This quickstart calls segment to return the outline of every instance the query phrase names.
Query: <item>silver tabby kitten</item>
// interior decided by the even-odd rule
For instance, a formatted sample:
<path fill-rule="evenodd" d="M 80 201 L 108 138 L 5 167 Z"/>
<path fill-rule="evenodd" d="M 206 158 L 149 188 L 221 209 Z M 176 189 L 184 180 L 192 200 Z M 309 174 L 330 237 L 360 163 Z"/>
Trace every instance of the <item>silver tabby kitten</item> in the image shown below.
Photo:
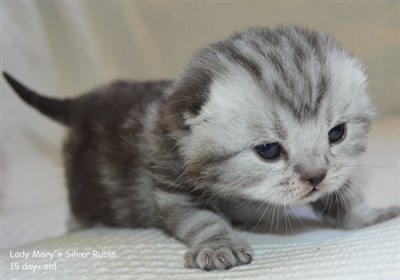
<path fill-rule="evenodd" d="M 366 93 L 366 75 L 360 62 L 346 52 L 328 35 L 295 27 L 283 27 L 275 29 L 254 28 L 200 50 L 176 80 L 147 82 L 118 81 L 75 99 L 58 100 L 36 94 L 5 73 L 5 77 L 20 97 L 46 115 L 66 125 L 70 129 L 64 150 L 71 211 L 77 222 L 84 227 L 99 224 L 124 227 L 160 227 L 190 247 L 184 258 L 185 266 L 204 270 L 225 269 L 251 262 L 253 253 L 249 244 L 236 236 L 230 223 L 256 221 L 271 223 L 271 214 L 268 209 L 308 203 L 329 222 L 345 228 L 358 228 L 399 215 L 398 208 L 374 210 L 368 209 L 361 200 L 351 201 L 349 195 L 338 196 L 338 191 L 352 193 L 349 174 L 358 157 L 366 148 L 366 135 L 374 114 L 370 99 Z M 260 203 L 266 211 L 256 211 Z"/>

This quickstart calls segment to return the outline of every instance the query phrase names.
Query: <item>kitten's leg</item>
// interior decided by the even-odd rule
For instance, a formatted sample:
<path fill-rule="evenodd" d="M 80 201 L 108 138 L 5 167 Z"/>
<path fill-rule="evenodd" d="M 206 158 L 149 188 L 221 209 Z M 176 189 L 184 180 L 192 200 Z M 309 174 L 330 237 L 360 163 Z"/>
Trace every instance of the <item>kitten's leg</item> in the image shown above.
<path fill-rule="evenodd" d="M 79 219 L 71 212 L 70 212 L 67 220 L 66 227 L 68 232 L 73 232 L 81 230 L 88 228 L 100 227 L 105 226 L 99 223 L 95 224 L 83 221 L 84 220 Z"/>
<path fill-rule="evenodd" d="M 347 183 L 345 187 L 340 190 L 340 194 L 334 193 L 328 195 L 311 204 L 315 212 L 322 215 L 325 223 L 332 226 L 350 229 L 355 229 L 379 223 L 395 217 L 400 216 L 400 207 L 380 208 L 376 209 L 368 207 L 360 195 L 356 194 L 355 190 L 351 191 L 351 185 Z"/>
<path fill-rule="evenodd" d="M 159 190 L 156 194 L 157 203 L 159 208 L 160 218 L 161 222 L 166 230 L 173 236 L 187 244 L 191 248 L 184 254 L 184 263 L 186 267 L 193 268 L 198 268 L 206 270 L 219 269 L 228 269 L 237 265 L 250 263 L 252 259 L 252 250 L 249 244 L 245 241 L 237 237 L 229 223 L 222 217 L 210 210 L 200 208 L 187 196 L 183 194 L 175 194 Z"/>
<path fill-rule="evenodd" d="M 85 227 L 76 219 L 72 213 L 70 213 L 67 222 L 67 230 L 68 232 L 72 232 L 77 231 Z"/>

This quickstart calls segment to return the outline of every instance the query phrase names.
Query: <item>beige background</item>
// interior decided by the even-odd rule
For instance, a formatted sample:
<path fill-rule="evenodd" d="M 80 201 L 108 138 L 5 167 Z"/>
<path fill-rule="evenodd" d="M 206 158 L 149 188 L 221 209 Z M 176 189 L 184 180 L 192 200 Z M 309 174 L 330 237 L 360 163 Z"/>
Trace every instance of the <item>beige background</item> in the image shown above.
<path fill-rule="evenodd" d="M 298 24 L 333 33 L 338 40 L 365 63 L 370 77 L 369 88 L 381 113 L 388 118 L 395 118 L 400 112 L 400 2 L 298 2 L 228 2 L 224 1 L 208 2 L 160 2 L 106 1 L 102 2 L 82 1 L 2 1 L 1 40 L 1 68 L 11 73 L 33 88 L 49 95 L 62 97 L 73 96 L 116 78 L 151 79 L 174 77 L 182 68 L 195 50 L 215 40 L 251 26 L 275 26 L 281 24 Z M 62 206 L 66 209 L 66 195 L 64 186 L 61 153 L 63 128 L 40 115 L 21 102 L 1 78 L 1 200 L 2 246 L 10 247 L 64 232 L 64 221 L 68 211 L 57 212 L 51 211 Z M 383 154 L 378 144 L 375 151 L 384 166 L 364 171 L 367 175 L 378 171 L 373 188 L 380 184 L 379 175 L 393 186 L 400 186 L 398 175 L 400 158 L 399 151 L 399 134 L 389 134 L 391 144 L 385 144 L 387 148 Z M 386 132 L 400 131 L 399 123 L 389 122 Z M 399 201 L 399 192 L 385 194 L 392 203 Z M 44 230 L 42 224 L 54 225 Z M 21 222 L 21 218 L 30 216 L 29 220 Z M 370 156 L 372 166 L 376 157 Z M 384 134 L 377 130 L 377 137 Z M 386 156 L 393 156 L 389 162 Z"/>
<path fill-rule="evenodd" d="M 383 1 L 370 2 L 354 1 L 304 2 L 300 1 L 264 2 L 239 1 L 235 2 L 218 1 L 210 2 L 182 2 L 158 1 L 150 3 L 129 1 L 108 1 L 94 3 L 89 1 L 19 2 L 4 2 L 4 66 L 7 70 L 17 72 L 21 65 L 29 66 L 19 76 L 25 81 L 44 91 L 54 90 L 53 94 L 66 95 L 73 95 L 116 77 L 135 79 L 148 79 L 172 77 L 179 72 L 194 51 L 210 42 L 251 26 L 275 26 L 281 24 L 298 24 L 333 33 L 344 46 L 359 57 L 366 65 L 370 78 L 370 92 L 377 97 L 377 104 L 381 112 L 387 114 L 400 113 L 400 1 L 387 2 Z M 11 36 L 10 31 L 19 38 Z M 9 50 L 13 50 L 14 59 Z"/>

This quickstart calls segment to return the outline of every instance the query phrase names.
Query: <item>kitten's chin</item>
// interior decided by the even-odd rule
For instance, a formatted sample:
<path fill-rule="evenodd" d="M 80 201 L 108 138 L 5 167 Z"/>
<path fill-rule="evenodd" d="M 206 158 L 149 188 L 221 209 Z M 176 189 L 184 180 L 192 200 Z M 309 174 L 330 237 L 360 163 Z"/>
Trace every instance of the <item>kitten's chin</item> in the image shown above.
<path fill-rule="evenodd" d="M 293 205 L 300 205 L 309 203 L 317 201 L 321 196 L 321 191 L 313 191 L 308 193 L 293 203 Z"/>
<path fill-rule="evenodd" d="M 295 206 L 297 205 L 301 205 L 317 201 L 319 199 L 325 194 L 324 190 L 314 188 L 314 189 L 302 193 L 298 195 L 298 197 L 293 198 L 293 202 L 289 204 Z"/>

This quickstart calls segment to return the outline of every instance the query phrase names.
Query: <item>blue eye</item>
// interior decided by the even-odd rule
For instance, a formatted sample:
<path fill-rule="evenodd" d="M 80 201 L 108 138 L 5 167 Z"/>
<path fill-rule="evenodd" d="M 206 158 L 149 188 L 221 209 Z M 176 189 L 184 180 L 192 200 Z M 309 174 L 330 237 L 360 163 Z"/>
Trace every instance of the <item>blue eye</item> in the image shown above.
<path fill-rule="evenodd" d="M 340 124 L 331 129 L 328 134 L 329 141 L 330 143 L 334 143 L 338 142 L 344 138 L 346 130 L 346 126 L 345 123 L 341 123 L 343 124 Z"/>
<path fill-rule="evenodd" d="M 278 143 L 271 143 L 267 144 L 263 144 L 255 146 L 254 149 L 258 155 L 267 160 L 272 160 L 278 158 L 282 153 L 282 148 L 280 144 Z"/>

